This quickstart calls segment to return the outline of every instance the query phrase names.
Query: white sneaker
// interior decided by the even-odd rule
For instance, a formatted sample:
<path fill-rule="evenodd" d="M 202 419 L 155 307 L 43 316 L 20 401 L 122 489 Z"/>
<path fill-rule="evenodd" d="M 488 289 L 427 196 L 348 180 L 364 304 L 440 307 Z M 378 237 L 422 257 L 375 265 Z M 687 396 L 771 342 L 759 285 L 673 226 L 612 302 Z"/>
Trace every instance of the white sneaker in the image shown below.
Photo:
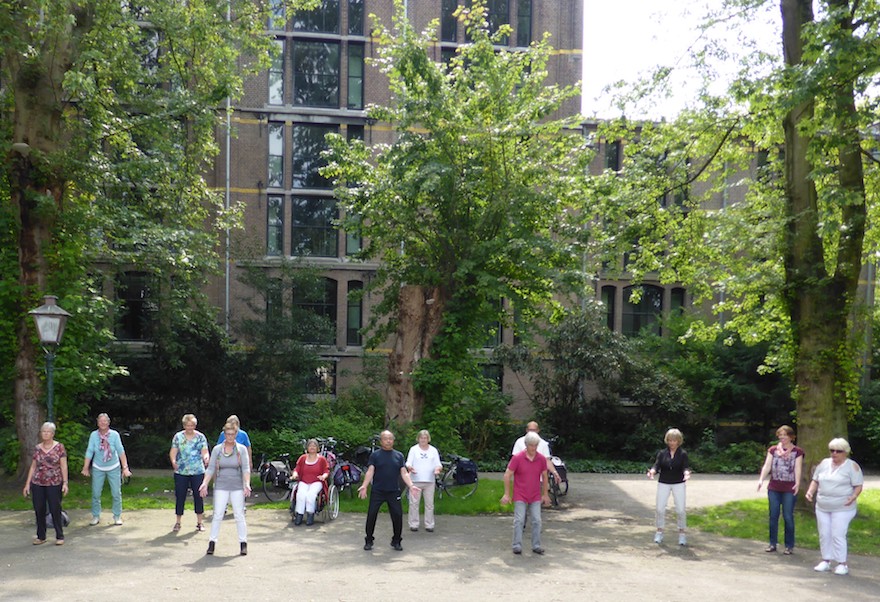
<path fill-rule="evenodd" d="M 121 526 L 123 523 L 121 517 L 117 517 L 114 517 L 114 525 L 117 526 Z"/>
<path fill-rule="evenodd" d="M 663 532 L 658 530 L 655 534 L 654 539 L 654 543 L 659 544 L 661 544 L 663 540 Z"/>
<path fill-rule="evenodd" d="M 821 572 L 827 572 L 831 570 L 831 566 L 830 562 L 823 560 L 814 567 L 814 571 Z"/>
<path fill-rule="evenodd" d="M 846 575 L 849 573 L 848 568 L 848 566 L 844 564 L 838 564 L 833 571 L 835 575 Z"/>
<path fill-rule="evenodd" d="M 680 532 L 678 540 L 678 544 L 681 546 L 686 546 L 687 544 L 687 539 L 685 534 Z"/>
<path fill-rule="evenodd" d="M 100 523 L 100 518 L 96 516 L 93 516 L 89 523 L 90 526 L 94 526 Z"/>

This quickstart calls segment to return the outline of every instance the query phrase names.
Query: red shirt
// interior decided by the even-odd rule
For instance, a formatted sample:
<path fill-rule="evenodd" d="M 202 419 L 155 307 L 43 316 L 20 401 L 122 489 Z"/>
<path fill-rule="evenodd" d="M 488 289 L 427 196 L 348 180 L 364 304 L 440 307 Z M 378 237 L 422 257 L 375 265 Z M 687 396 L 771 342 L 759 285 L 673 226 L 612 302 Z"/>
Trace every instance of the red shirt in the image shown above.
<path fill-rule="evenodd" d="M 297 461 L 295 468 L 299 480 L 307 484 L 310 484 L 318 481 L 318 477 L 323 474 L 329 473 L 329 465 L 326 459 L 320 455 L 317 456 L 317 461 L 313 464 L 306 463 L 307 455 L 303 454 Z"/>
<path fill-rule="evenodd" d="M 542 475 L 547 469 L 547 458 L 537 452 L 533 460 L 528 460 L 527 451 L 523 451 L 511 458 L 507 468 L 513 472 L 514 484 L 513 501 L 520 501 L 528 503 L 540 502 L 542 498 Z"/>
<path fill-rule="evenodd" d="M 63 477 L 61 467 L 61 459 L 67 456 L 65 446 L 57 441 L 54 446 L 47 452 L 43 451 L 42 447 L 38 444 L 34 450 L 33 458 L 36 462 L 35 469 L 31 479 L 32 484 L 40 486 L 55 486 L 63 484 Z"/>

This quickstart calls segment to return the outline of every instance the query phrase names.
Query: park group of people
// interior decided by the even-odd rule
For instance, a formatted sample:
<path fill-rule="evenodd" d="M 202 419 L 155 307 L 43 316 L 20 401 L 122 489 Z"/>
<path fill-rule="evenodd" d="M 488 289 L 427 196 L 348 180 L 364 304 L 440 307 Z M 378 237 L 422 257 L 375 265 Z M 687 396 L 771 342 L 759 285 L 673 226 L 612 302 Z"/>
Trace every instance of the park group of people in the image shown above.
<path fill-rule="evenodd" d="M 182 417 L 182 430 L 173 435 L 169 457 L 174 474 L 176 504 L 173 531 L 180 531 L 186 497 L 192 491 L 197 531 L 203 531 L 204 502 L 210 482 L 214 482 L 214 506 L 207 555 L 213 554 L 228 504 L 232 505 L 242 556 L 247 554 L 246 498 L 251 494 L 250 481 L 252 456 L 250 440 L 235 414 L 227 419 L 217 444 L 210 449 L 206 436 L 197 430 L 197 417 L 189 413 Z M 402 551 L 403 516 L 399 481 L 406 483 L 410 503 L 408 521 L 411 532 L 420 530 L 420 502 L 424 501 L 424 529 L 434 532 L 434 482 L 442 467 L 438 450 L 430 444 L 430 432 L 420 431 L 406 458 L 394 448 L 394 434 L 387 430 L 380 434 L 380 448 L 371 454 L 358 496 L 369 501 L 365 530 L 365 551 L 373 548 L 375 527 L 381 507 L 387 504 L 393 533 L 390 545 L 395 550 Z M 843 438 L 829 441 L 829 455 L 815 468 L 805 498 L 815 504 L 821 559 L 813 570 L 847 575 L 847 530 L 857 511 L 856 501 L 862 490 L 864 478 L 859 465 L 849 458 L 850 444 Z M 548 443 L 540 437 L 537 422 L 528 423 L 526 434 L 515 442 L 503 479 L 504 490 L 501 505 L 514 504 L 512 552 L 521 555 L 525 523 L 531 522 L 531 549 L 534 554 L 545 554 L 541 541 L 541 505 L 549 505 L 548 473 L 560 478 L 551 458 Z M 68 490 L 68 462 L 64 445 L 55 440 L 56 425 L 49 421 L 42 425 L 22 494 L 32 497 L 37 529 L 33 545 L 45 544 L 50 523 L 56 532 L 55 545 L 64 545 L 62 499 Z M 759 475 L 758 491 L 768 478 L 769 542 L 765 552 L 777 552 L 780 515 L 784 523 L 783 554 L 792 555 L 795 544 L 794 508 L 803 469 L 804 451 L 795 444 L 796 436 L 791 426 L 783 425 L 776 430 L 777 443 L 769 448 Z M 132 475 L 119 433 L 111 428 L 108 414 L 97 416 L 97 429 L 90 434 L 82 474 L 92 479 L 91 526 L 101 523 L 101 496 L 105 483 L 110 483 L 113 525 L 122 525 L 121 479 Z M 691 474 L 681 431 L 672 427 L 664 435 L 665 448 L 658 453 L 646 476 L 657 479 L 655 544 L 663 543 L 666 509 L 670 495 L 673 499 L 677 516 L 678 545 L 686 545 L 686 484 Z M 310 439 L 291 476 L 298 481 L 294 523 L 312 525 L 317 495 L 330 476 L 326 459 L 318 453 L 318 442 Z"/>

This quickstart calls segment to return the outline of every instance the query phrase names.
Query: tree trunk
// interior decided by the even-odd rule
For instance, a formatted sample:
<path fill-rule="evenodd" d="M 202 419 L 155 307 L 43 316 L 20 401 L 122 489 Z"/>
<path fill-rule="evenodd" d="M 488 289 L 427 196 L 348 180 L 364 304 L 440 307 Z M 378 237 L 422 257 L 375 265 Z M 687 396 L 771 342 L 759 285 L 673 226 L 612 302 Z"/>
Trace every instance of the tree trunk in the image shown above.
<path fill-rule="evenodd" d="M 424 394 L 415 390 L 413 386 L 412 374 L 420 360 L 429 357 L 432 345 L 443 324 L 442 317 L 446 301 L 440 288 L 432 288 L 410 285 L 400 288 L 396 332 L 389 360 L 389 366 L 386 403 L 386 423 L 407 424 L 422 418 L 425 402 Z"/>
<path fill-rule="evenodd" d="M 785 251 L 785 298 L 790 317 L 796 355 L 794 372 L 799 443 L 806 453 L 801 490 L 808 484 L 814 467 L 827 455 L 826 448 L 829 439 L 847 436 L 847 393 L 854 385 L 851 320 L 861 267 L 866 214 L 865 190 L 860 152 L 860 137 L 854 120 L 855 112 L 852 75 L 841 74 L 841 80 L 836 82 L 834 96 L 828 99 L 834 108 L 835 134 L 841 142 L 838 149 L 838 175 L 842 208 L 842 228 L 833 275 L 826 272 L 823 242 L 819 234 L 817 192 L 812 175 L 814 167 L 810 161 L 808 151 L 811 140 L 799 127 L 814 115 L 814 96 L 791 108 L 784 120 L 787 229 Z M 781 0 L 783 46 L 786 66 L 799 66 L 803 60 L 803 28 L 813 20 L 811 0 Z M 852 24 L 843 20 L 837 23 L 842 35 L 852 35 Z M 846 0 L 831 0 L 830 4 L 846 5 Z"/>

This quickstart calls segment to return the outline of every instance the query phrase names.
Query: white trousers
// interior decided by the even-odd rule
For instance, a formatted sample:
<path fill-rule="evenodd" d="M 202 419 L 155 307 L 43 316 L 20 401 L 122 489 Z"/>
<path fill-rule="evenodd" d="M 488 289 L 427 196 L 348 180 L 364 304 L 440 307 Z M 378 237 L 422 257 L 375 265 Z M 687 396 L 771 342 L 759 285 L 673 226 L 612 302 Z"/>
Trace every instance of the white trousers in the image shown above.
<path fill-rule="evenodd" d="M 323 486 L 322 481 L 317 481 L 313 483 L 309 484 L 299 481 L 297 485 L 295 512 L 297 514 L 303 514 L 305 513 L 314 514 L 316 509 L 316 500 Z"/>
<path fill-rule="evenodd" d="M 851 509 L 835 512 L 827 512 L 816 509 L 816 518 L 822 559 L 842 563 L 847 563 L 847 537 L 848 527 L 852 519 L 856 516 L 857 510 L 854 504 Z"/>
<path fill-rule="evenodd" d="M 414 482 L 414 485 L 420 490 L 420 494 L 413 495 L 412 491 L 409 492 L 409 503 L 408 520 L 410 528 L 419 528 L 419 514 L 420 498 L 424 499 L 424 518 L 425 528 L 429 529 L 433 529 L 435 525 L 434 512 L 435 481 L 429 482 Z"/>
<path fill-rule="evenodd" d="M 211 525 L 210 540 L 216 542 L 219 534 L 220 526 L 223 520 L 227 505 L 231 502 L 236 523 L 239 541 L 242 542 L 247 542 L 247 527 L 245 519 L 245 500 L 243 488 L 232 491 L 213 489 L 213 517 Z"/>
<path fill-rule="evenodd" d="M 673 484 L 658 483 L 656 502 L 656 526 L 658 530 L 662 530 L 665 526 L 666 508 L 670 494 L 673 496 L 677 518 L 678 528 L 682 531 L 686 529 L 686 514 L 685 510 L 686 494 L 685 482 Z"/>

